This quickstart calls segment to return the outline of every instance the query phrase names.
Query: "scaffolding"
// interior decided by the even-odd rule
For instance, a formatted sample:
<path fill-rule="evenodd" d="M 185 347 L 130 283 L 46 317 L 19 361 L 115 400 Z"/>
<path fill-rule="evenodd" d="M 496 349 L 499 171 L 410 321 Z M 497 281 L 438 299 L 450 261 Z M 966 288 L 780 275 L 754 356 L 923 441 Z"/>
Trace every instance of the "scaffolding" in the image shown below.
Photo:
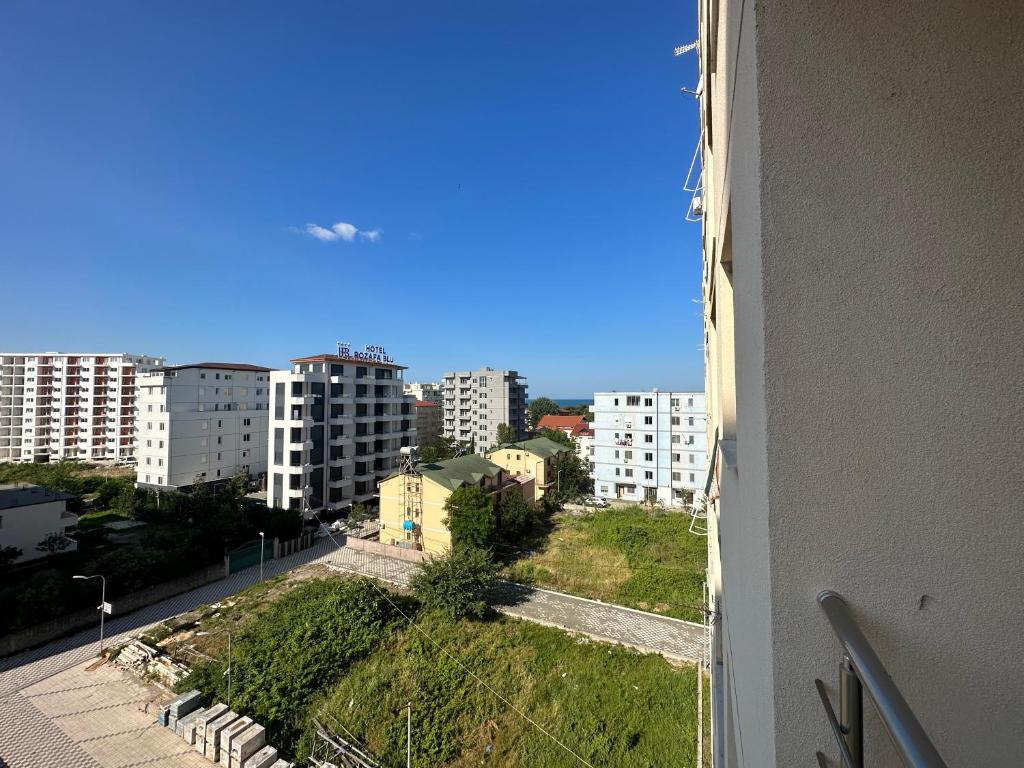
<path fill-rule="evenodd" d="M 402 447 L 400 454 L 400 474 L 402 478 L 402 498 L 401 502 L 403 514 L 402 526 L 409 548 L 423 550 L 422 534 L 423 508 L 422 491 L 422 476 L 416 468 L 418 456 L 415 447 Z"/>
<path fill-rule="evenodd" d="M 381 764 L 360 744 L 350 732 L 338 723 L 337 730 L 343 731 L 344 735 L 328 730 L 318 720 L 314 719 L 316 730 L 316 739 L 309 762 L 318 768 L 381 768 Z"/>

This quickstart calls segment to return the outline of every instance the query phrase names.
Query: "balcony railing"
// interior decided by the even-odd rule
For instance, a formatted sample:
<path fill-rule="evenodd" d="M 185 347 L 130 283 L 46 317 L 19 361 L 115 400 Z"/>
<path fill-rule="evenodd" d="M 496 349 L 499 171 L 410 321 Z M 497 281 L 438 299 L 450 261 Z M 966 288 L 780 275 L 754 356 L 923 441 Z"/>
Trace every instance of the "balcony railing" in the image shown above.
<path fill-rule="evenodd" d="M 865 689 L 906 766 L 913 768 L 946 768 L 946 765 L 889 674 L 855 621 L 844 599 L 833 591 L 824 591 L 817 598 L 844 650 L 840 665 L 839 697 L 840 703 L 838 717 L 832 706 L 823 682 L 816 678 L 815 683 L 839 749 L 842 763 L 847 768 L 863 768 L 863 693 Z M 820 751 L 816 755 L 820 768 L 828 768 L 828 760 Z"/>

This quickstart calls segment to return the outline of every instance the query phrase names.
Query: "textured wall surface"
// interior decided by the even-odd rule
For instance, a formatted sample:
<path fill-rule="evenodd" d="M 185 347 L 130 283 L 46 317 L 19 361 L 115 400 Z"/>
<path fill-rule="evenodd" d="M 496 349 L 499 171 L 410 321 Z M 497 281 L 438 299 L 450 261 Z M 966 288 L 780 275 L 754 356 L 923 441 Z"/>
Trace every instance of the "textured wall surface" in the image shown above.
<path fill-rule="evenodd" d="M 847 598 L 890 672 L 951 766 L 1019 764 L 1024 749 L 1019 719 L 1024 708 L 1024 610 L 1019 592 L 1024 582 L 1024 453 L 1020 447 L 1024 426 L 1024 153 L 1024 14 L 1015 3 L 759 3 L 756 23 L 761 152 L 761 216 L 775 703 L 776 764 L 811 765 L 814 746 L 835 753 L 811 682 L 816 675 L 834 684 L 839 649 L 814 599 L 821 589 L 834 588 Z M 898 764 L 874 712 L 867 707 L 869 765 Z"/>

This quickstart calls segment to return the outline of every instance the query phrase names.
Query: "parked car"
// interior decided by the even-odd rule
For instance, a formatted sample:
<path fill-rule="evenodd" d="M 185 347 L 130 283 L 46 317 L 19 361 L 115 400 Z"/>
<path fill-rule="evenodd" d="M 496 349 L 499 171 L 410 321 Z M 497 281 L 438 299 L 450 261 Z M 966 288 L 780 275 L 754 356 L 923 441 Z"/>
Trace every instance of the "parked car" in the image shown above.
<path fill-rule="evenodd" d="M 591 496 L 584 498 L 583 503 L 588 506 L 593 506 L 603 508 L 609 507 L 610 503 L 606 500 L 600 497 L 594 496 Z"/>

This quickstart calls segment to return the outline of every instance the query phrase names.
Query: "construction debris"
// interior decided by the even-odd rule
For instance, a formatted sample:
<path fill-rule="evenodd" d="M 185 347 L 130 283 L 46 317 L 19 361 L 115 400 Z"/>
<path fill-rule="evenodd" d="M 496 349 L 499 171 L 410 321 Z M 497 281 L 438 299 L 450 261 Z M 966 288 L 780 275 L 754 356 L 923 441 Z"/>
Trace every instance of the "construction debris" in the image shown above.
<path fill-rule="evenodd" d="M 115 659 L 115 663 L 130 670 L 141 677 L 153 679 L 168 687 L 172 688 L 189 674 L 189 668 L 175 660 L 158 649 L 150 646 L 136 639 L 124 647 Z"/>

